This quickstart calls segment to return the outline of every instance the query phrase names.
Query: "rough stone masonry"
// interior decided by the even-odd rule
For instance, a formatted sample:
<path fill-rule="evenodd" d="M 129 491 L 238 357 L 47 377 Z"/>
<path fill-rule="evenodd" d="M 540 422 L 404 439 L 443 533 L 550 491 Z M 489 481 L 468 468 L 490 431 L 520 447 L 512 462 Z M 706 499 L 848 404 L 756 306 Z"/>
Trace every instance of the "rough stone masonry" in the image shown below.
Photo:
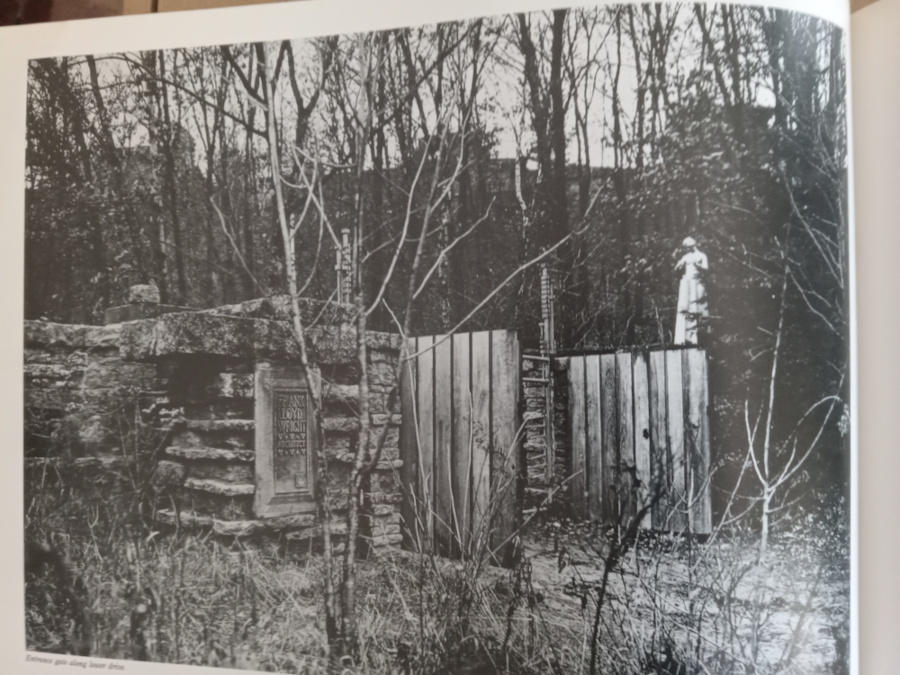
<path fill-rule="evenodd" d="M 163 451 L 150 479 L 161 504 L 156 516 L 163 526 L 206 529 L 222 536 L 309 546 L 315 543 L 318 532 L 309 491 L 292 506 L 290 494 L 280 497 L 289 504 L 275 517 L 264 517 L 253 504 L 260 483 L 258 453 L 272 451 L 272 447 L 260 447 L 255 433 L 258 415 L 256 374 L 261 364 L 289 365 L 298 363 L 299 349 L 289 325 L 289 306 L 285 298 L 272 298 L 199 312 L 172 311 L 148 318 L 100 327 L 66 326 L 44 322 L 26 322 L 26 419 L 43 419 L 54 440 L 43 445 L 31 441 L 27 448 L 32 454 L 55 455 L 53 461 L 93 461 L 95 457 L 127 458 L 128 449 L 116 444 L 108 430 L 117 410 L 143 396 L 154 399 L 152 423 L 164 429 Z M 343 534 L 342 512 L 349 496 L 347 481 L 357 444 L 359 390 L 356 333 L 345 307 L 304 301 L 301 308 L 304 321 L 317 324 L 306 333 L 309 356 L 320 376 L 325 452 L 329 465 L 331 502 L 336 511 L 334 533 Z M 400 416 L 387 409 L 401 343 L 398 336 L 371 331 L 367 335 L 370 412 L 375 431 L 388 427 L 383 456 L 367 482 L 362 507 L 365 542 L 377 547 L 400 542 L 399 432 Z M 61 444 L 68 435 L 76 440 Z"/>

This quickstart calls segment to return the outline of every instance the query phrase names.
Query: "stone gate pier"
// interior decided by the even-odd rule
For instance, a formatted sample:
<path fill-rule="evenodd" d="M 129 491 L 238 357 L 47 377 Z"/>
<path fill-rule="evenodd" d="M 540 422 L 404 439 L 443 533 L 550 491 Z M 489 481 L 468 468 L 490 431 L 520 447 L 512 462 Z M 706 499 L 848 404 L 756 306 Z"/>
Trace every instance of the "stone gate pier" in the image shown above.
<path fill-rule="evenodd" d="M 344 513 L 350 497 L 348 485 L 358 441 L 359 371 L 356 331 L 345 306 L 308 301 L 302 304 L 302 318 L 309 327 L 306 337 L 309 358 L 316 376 L 313 388 L 308 386 L 299 366 L 300 351 L 291 329 L 288 299 L 271 298 L 203 311 L 174 311 L 105 328 L 112 358 L 119 358 L 125 372 L 139 365 L 146 386 L 148 368 L 155 369 L 154 400 L 148 422 L 166 430 L 150 480 L 157 496 L 155 517 L 161 525 L 186 530 L 205 530 L 222 537 L 285 544 L 302 550 L 312 548 L 321 533 L 316 521 L 316 439 L 312 431 L 313 400 L 321 403 L 330 500 L 334 513 L 333 533 L 339 538 L 345 534 Z M 375 548 L 400 543 L 399 414 L 390 414 L 387 403 L 394 383 L 394 368 L 401 346 L 400 336 L 371 331 L 367 335 L 370 421 L 375 434 L 388 427 L 382 457 L 365 485 L 361 511 L 362 544 Z"/>

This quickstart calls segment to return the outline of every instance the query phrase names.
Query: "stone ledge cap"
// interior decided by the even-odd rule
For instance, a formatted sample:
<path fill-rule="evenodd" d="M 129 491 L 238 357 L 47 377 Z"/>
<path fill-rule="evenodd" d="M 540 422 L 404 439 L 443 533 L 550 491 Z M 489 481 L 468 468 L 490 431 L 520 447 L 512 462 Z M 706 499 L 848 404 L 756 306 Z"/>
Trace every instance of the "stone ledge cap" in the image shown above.
<path fill-rule="evenodd" d="M 119 346 L 122 359 L 141 361 L 154 361 L 167 357 L 197 355 L 231 357 L 255 360 L 299 360 L 300 352 L 289 323 L 282 321 L 193 312 L 177 312 L 163 315 L 157 318 L 122 324 Z M 319 364 L 336 364 L 356 361 L 356 328 L 350 324 L 311 327 L 305 332 L 310 361 Z M 399 336 L 386 333 L 367 333 L 367 345 L 372 349 L 399 350 L 401 342 Z"/>

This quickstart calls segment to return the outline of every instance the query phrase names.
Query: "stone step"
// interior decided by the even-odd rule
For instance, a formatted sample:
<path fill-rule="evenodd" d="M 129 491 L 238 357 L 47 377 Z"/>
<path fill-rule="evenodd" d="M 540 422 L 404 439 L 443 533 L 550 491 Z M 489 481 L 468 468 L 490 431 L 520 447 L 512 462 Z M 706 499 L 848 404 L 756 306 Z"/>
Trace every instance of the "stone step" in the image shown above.
<path fill-rule="evenodd" d="M 372 506 L 372 515 L 376 517 L 380 517 L 391 516 L 398 512 L 394 505 L 388 504 L 376 504 Z"/>
<path fill-rule="evenodd" d="M 175 427 L 180 426 L 193 431 L 253 431 L 255 428 L 255 420 L 239 419 L 219 419 L 205 420 L 188 419 L 177 422 Z"/>
<path fill-rule="evenodd" d="M 166 448 L 166 454 L 170 456 L 192 461 L 201 460 L 206 460 L 228 462 L 240 462 L 249 463 L 255 461 L 255 452 L 251 450 L 225 449 L 197 446 L 171 446 Z"/>
<path fill-rule="evenodd" d="M 521 380 L 525 383 L 535 384 L 541 386 L 549 385 L 553 382 L 550 379 L 541 377 L 522 377 Z"/>
<path fill-rule="evenodd" d="M 186 419 L 177 422 L 172 426 L 176 429 L 180 427 L 193 431 L 215 432 L 220 431 L 224 432 L 251 431 L 255 430 L 255 420 L 239 419 L 216 419 L 208 420 Z M 323 431 L 350 432 L 358 430 L 358 420 L 354 417 L 336 417 L 328 416 L 323 419 Z M 370 416 L 371 427 L 379 427 L 388 424 L 392 426 L 401 426 L 402 416 L 398 414 L 389 415 L 384 413 L 377 413 Z"/>
<path fill-rule="evenodd" d="M 349 433 L 357 431 L 359 427 L 358 419 L 355 417 L 325 417 L 322 423 L 324 431 Z M 400 426 L 403 417 L 399 414 L 390 415 L 383 413 L 370 415 L 370 423 L 371 427 L 379 427 L 389 423 L 392 426 Z"/>
<path fill-rule="evenodd" d="M 65 457 L 53 456 L 55 457 L 31 457 L 25 458 L 24 463 L 26 469 L 50 467 L 57 469 L 65 469 L 69 468 L 91 470 L 112 470 L 121 469 L 134 464 L 134 459 L 130 457 L 110 456 L 83 457 L 72 460 Z"/>
<path fill-rule="evenodd" d="M 359 402 L 359 389 L 358 385 L 352 385 L 336 384 L 335 383 L 323 385 L 322 390 L 322 398 L 326 404 L 344 404 L 353 406 L 357 406 Z"/>
<path fill-rule="evenodd" d="M 399 470 L 403 465 L 403 460 L 399 459 L 386 459 L 382 458 L 375 466 L 375 470 L 379 471 L 392 470 Z M 354 454 L 350 452 L 335 452 L 329 456 L 329 460 L 333 460 L 345 464 L 355 464 L 356 458 Z"/>
<path fill-rule="evenodd" d="M 255 486 L 252 484 L 228 483 L 220 480 L 210 479 L 202 479 L 190 477 L 185 480 L 184 485 L 187 488 L 202 492 L 228 497 L 251 496 L 255 494 Z"/>
<path fill-rule="evenodd" d="M 400 504 L 403 499 L 403 494 L 398 492 L 396 493 L 375 493 L 368 495 L 376 509 L 378 505 L 386 505 L 390 504 L 393 505 Z"/>
<path fill-rule="evenodd" d="M 305 528 L 312 528 L 315 524 L 315 516 L 311 514 L 298 514 L 265 519 L 228 521 L 208 516 L 195 514 L 189 511 L 182 511 L 177 515 L 170 509 L 162 509 L 156 512 L 156 519 L 163 524 L 174 526 L 180 522 L 182 526 L 190 528 L 211 528 L 215 534 L 225 536 L 242 537 L 265 533 L 275 533 L 285 530 Z"/>
<path fill-rule="evenodd" d="M 378 534 L 368 539 L 373 547 L 379 548 L 399 545 L 402 541 L 403 537 L 401 533 L 387 533 L 385 534 Z"/>
<path fill-rule="evenodd" d="M 537 451 L 539 450 L 543 452 L 546 449 L 547 445 L 543 438 L 539 440 L 532 440 L 530 439 L 524 443 L 524 449 L 527 451 Z"/>
<path fill-rule="evenodd" d="M 316 538 L 322 535 L 324 528 L 320 525 L 315 525 L 309 528 L 289 533 L 285 535 L 286 539 L 293 541 L 301 541 Z M 347 532 L 346 521 L 341 517 L 335 517 L 331 524 L 330 529 L 332 536 L 345 536 Z"/>

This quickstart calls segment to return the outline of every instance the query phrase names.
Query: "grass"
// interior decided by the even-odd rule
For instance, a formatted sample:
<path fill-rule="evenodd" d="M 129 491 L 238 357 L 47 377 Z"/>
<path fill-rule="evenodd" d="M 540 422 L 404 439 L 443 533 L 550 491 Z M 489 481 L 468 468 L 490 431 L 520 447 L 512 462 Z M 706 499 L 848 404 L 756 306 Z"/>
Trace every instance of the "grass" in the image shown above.
<path fill-rule="evenodd" d="M 598 639 L 599 673 L 776 673 L 809 674 L 847 672 L 849 625 L 849 555 L 839 544 L 847 535 L 831 524 L 806 523 L 774 535 L 767 564 L 760 575 L 757 565 L 758 538 L 748 530 L 719 531 L 716 540 L 704 544 L 687 537 L 642 532 L 637 548 L 624 557 L 611 576 Z M 605 536 L 589 523 L 545 523 L 543 533 L 532 535 L 529 553 L 537 579 L 551 580 L 564 595 L 547 594 L 555 605 L 552 612 L 576 625 L 584 623 L 577 615 L 581 605 L 585 614 L 593 613 L 595 592 L 603 573 Z M 588 672 L 590 648 L 585 637 L 583 656 L 573 672 Z M 752 650 L 752 626 L 758 623 L 762 643 L 755 657 Z M 557 572 L 558 551 L 565 549 L 569 564 L 561 574 Z M 761 579 L 761 605 L 754 602 L 757 581 Z"/>
<path fill-rule="evenodd" d="M 151 536 L 122 543 L 120 552 L 100 557 L 90 541 L 63 540 L 87 590 L 93 637 L 92 653 L 99 656 L 297 673 L 322 672 L 328 664 L 321 606 L 322 566 L 314 555 L 301 562 L 237 544 L 231 545 L 190 535 Z M 463 568 L 431 559 L 395 553 L 361 563 L 359 576 L 361 644 L 360 672 L 441 672 L 450 665 L 479 664 L 510 672 L 547 672 L 519 658 L 524 636 L 517 626 L 506 651 L 501 649 L 511 597 L 503 584 L 476 585 L 469 594 L 461 589 L 468 584 Z M 38 651 L 65 651 L 70 622 L 44 619 L 61 609 L 59 602 L 47 603 L 45 597 L 53 595 L 53 579 L 45 575 L 32 580 L 28 589 L 28 648 Z M 532 642 L 527 645 L 534 661 L 541 646 Z M 497 578 L 509 576 L 497 571 Z"/>
<path fill-rule="evenodd" d="M 90 626 L 90 653 L 95 656 L 292 673 L 509 673 L 515 675 L 589 672 L 591 623 L 608 544 L 603 532 L 591 526 L 554 519 L 538 522 L 523 536 L 525 556 L 513 570 L 392 550 L 360 562 L 358 588 L 360 651 L 358 664 L 329 665 L 322 606 L 323 569 L 318 556 L 292 556 L 276 541 L 248 543 L 220 541 L 200 534 L 165 532 L 153 527 L 152 510 L 166 496 L 145 488 L 134 470 L 124 469 L 115 478 L 73 479 L 44 470 L 29 476 L 26 492 L 26 539 L 51 543 L 74 573 Z M 624 557 L 611 576 L 598 639 L 599 672 L 608 673 L 842 673 L 846 665 L 847 564 L 839 545 L 844 539 L 829 526 L 797 527 L 774 538 L 761 613 L 751 603 L 755 538 L 748 532 L 733 532 L 705 546 L 684 538 L 642 534 L 638 548 Z M 79 618 L 51 566 L 37 566 L 26 574 L 26 636 L 30 650 L 63 653 L 74 651 L 80 634 Z M 754 661 L 748 651 L 749 625 L 759 619 L 764 649 Z M 561 551 L 566 550 L 569 562 L 560 569 Z"/>
<path fill-rule="evenodd" d="M 153 527 L 152 507 L 166 497 L 143 488 L 132 471 L 123 469 L 118 475 L 75 480 L 45 467 L 27 479 L 25 539 L 49 543 L 66 561 L 85 603 L 91 655 L 109 658 L 229 667 L 276 672 L 311 673 L 329 671 L 322 605 L 323 569 L 319 557 L 290 555 L 278 541 L 256 542 L 222 541 L 200 534 L 165 532 Z M 552 673 L 546 654 L 553 652 L 530 623 L 520 620 L 521 607 L 535 604 L 526 579 L 519 573 L 493 569 L 481 576 L 482 566 L 390 550 L 359 564 L 360 658 L 358 664 L 342 664 L 340 672 L 416 673 L 475 672 Z M 35 566 L 26 573 L 26 639 L 29 650 L 62 653 L 75 652 L 82 627 L 52 566 Z"/>

